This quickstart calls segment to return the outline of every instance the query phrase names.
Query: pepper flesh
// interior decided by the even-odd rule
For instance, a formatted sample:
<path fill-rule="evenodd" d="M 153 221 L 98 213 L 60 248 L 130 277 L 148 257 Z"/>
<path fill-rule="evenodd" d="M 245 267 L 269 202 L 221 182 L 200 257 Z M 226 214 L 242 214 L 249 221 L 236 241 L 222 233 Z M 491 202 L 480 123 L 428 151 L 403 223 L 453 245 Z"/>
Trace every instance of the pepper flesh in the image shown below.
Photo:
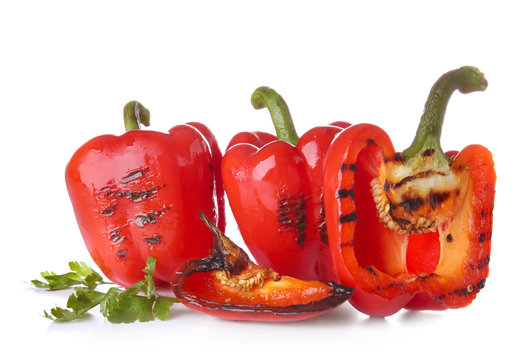
<path fill-rule="evenodd" d="M 172 286 L 175 295 L 187 307 L 216 317 L 231 320 L 272 321 L 297 321 L 313 317 L 329 311 L 347 300 L 353 293 L 353 289 L 330 282 L 310 281 L 302 280 L 287 276 L 281 276 L 272 269 L 253 263 L 244 251 L 227 238 L 202 212 L 201 218 L 215 235 L 215 245 L 211 256 L 202 259 L 192 260 L 184 264 L 175 274 Z"/>
<path fill-rule="evenodd" d="M 128 131 L 120 136 L 102 135 L 90 140 L 77 150 L 66 167 L 66 183 L 77 221 L 86 245 L 94 261 L 112 282 L 127 287 L 144 278 L 143 268 L 148 256 L 156 257 L 157 263 L 154 279 L 158 286 L 168 285 L 176 269 L 184 262 L 192 258 L 206 256 L 213 243 L 213 236 L 199 226 L 198 215 L 201 210 L 205 211 L 221 229 L 225 228 L 223 191 L 219 174 L 220 157 L 217 143 L 211 132 L 201 124 L 175 126 L 166 133 L 139 129 L 139 122 L 148 124 L 149 112 L 136 101 L 125 105 L 124 113 Z"/>
<path fill-rule="evenodd" d="M 262 132 L 243 132 L 234 136 L 228 146 L 222 162 L 222 175 L 226 194 L 245 243 L 258 263 L 275 269 L 281 273 L 304 279 L 335 280 L 328 245 L 324 212 L 322 204 L 323 169 L 327 150 L 335 136 L 350 124 L 343 122 L 312 128 L 299 138 L 296 133 L 288 108 L 283 98 L 270 88 L 262 87 L 253 92 L 252 103 L 256 109 L 267 107 L 271 114 L 278 136 Z"/>
<path fill-rule="evenodd" d="M 346 129 L 335 139 L 328 153 L 325 175 L 324 196 L 331 253 L 340 282 L 356 290 L 350 301 L 358 310 L 373 316 L 389 316 L 404 307 L 410 309 L 437 309 L 466 307 L 484 286 L 488 275 L 494 198 L 495 176 L 492 154 L 481 145 L 470 145 L 450 159 L 440 149 L 439 138 L 447 101 L 455 89 L 467 92 L 486 89 L 487 81 L 477 69 L 465 66 L 442 76 L 432 89 L 416 138 L 410 148 L 401 153 L 396 153 L 388 135 L 375 125 L 361 124 Z"/>

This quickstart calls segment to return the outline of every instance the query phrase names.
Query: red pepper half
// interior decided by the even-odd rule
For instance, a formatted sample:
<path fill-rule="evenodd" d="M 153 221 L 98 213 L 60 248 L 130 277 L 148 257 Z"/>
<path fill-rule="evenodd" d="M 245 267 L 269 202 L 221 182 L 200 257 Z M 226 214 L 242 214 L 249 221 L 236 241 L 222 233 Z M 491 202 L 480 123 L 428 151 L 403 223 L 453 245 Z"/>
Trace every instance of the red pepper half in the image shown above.
<path fill-rule="evenodd" d="M 324 196 L 331 253 L 340 283 L 356 288 L 350 301 L 358 310 L 373 316 L 388 316 L 405 307 L 412 309 L 436 309 L 467 307 L 484 286 L 489 270 L 493 209 L 496 177 L 491 153 L 481 145 L 470 145 L 458 153 L 447 153 L 454 158 L 446 157 L 440 146 L 440 135 L 448 100 L 455 89 L 465 93 L 486 89 L 487 82 L 482 73 L 473 67 L 463 67 L 443 75 L 432 88 L 414 141 L 408 149 L 397 154 L 388 136 L 383 130 L 373 125 L 361 124 L 350 127 L 337 136 L 328 152 L 325 174 Z"/>
<path fill-rule="evenodd" d="M 334 138 L 348 123 L 340 122 L 325 126 L 315 127 L 307 132 L 299 139 L 295 130 L 288 107 L 282 97 L 270 88 L 260 87 L 252 94 L 251 102 L 256 109 L 269 108 L 278 137 L 264 132 L 246 132 L 235 135 L 229 144 L 222 162 L 222 176 L 227 197 L 243 238 L 251 253 L 259 264 L 273 268 L 281 273 L 304 279 L 330 280 L 335 279 L 330 258 L 324 213 L 322 203 L 323 168 L 327 150 Z"/>
<path fill-rule="evenodd" d="M 212 256 L 187 262 L 175 273 L 172 287 L 175 295 L 187 307 L 216 317 L 231 320 L 272 321 L 297 321 L 313 317 L 329 311 L 347 300 L 353 293 L 353 289 L 330 282 L 308 281 L 280 275 L 271 269 L 251 262 L 246 253 L 228 238 L 202 213 L 201 218 L 216 236 Z"/>
<path fill-rule="evenodd" d="M 188 259 L 206 256 L 213 243 L 213 235 L 206 229 L 202 229 L 198 216 L 202 209 L 221 229 L 225 229 L 223 190 L 219 174 L 221 155 L 215 138 L 204 125 L 194 123 L 176 126 L 164 133 L 139 129 L 139 124 L 149 125 L 149 111 L 137 102 L 129 102 L 124 109 L 125 125 L 127 132 L 121 136 L 103 135 L 90 140 L 76 151 L 66 168 L 66 183 L 80 230 L 91 256 L 106 276 L 115 283 L 127 287 L 144 278 L 143 268 L 148 255 L 157 259 L 155 278 L 156 284 L 169 283 L 175 270 Z"/>

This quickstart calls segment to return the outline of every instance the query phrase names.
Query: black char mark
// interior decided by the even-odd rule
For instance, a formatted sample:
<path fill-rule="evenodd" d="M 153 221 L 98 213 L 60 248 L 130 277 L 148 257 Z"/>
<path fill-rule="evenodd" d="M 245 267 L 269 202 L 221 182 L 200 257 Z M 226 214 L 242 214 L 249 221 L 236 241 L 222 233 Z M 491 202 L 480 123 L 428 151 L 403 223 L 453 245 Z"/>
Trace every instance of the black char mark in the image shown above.
<path fill-rule="evenodd" d="M 99 190 L 98 194 L 102 194 L 104 197 L 111 198 L 109 197 L 125 198 L 134 202 L 139 202 L 149 198 L 158 192 L 164 186 L 154 187 L 150 189 L 142 191 L 124 191 L 114 190 L 109 186 L 103 188 Z"/>
<path fill-rule="evenodd" d="M 114 213 L 117 207 L 117 203 L 112 205 L 104 209 L 101 214 L 104 216 L 112 216 Z"/>
<path fill-rule="evenodd" d="M 324 244 L 328 244 L 328 235 L 324 209 L 323 205 L 324 201 L 323 200 L 323 196 L 321 196 L 320 210 L 320 214 L 319 223 L 317 228 L 321 242 Z"/>
<path fill-rule="evenodd" d="M 398 188 L 402 186 L 406 183 L 419 178 L 425 178 L 431 176 L 431 175 L 440 174 L 442 175 L 442 173 L 434 171 L 427 171 L 422 172 L 403 178 L 402 180 L 395 184 L 393 186 L 394 189 Z"/>
<path fill-rule="evenodd" d="M 431 148 L 427 149 L 422 153 L 422 156 L 426 157 L 430 157 L 431 156 L 435 153 L 435 149 Z"/>
<path fill-rule="evenodd" d="M 148 168 L 144 169 L 141 169 L 135 170 L 131 172 L 124 177 L 122 178 L 121 182 L 123 183 L 127 183 L 131 181 L 135 180 L 143 176 L 148 170 Z"/>
<path fill-rule="evenodd" d="M 365 268 L 365 269 L 375 276 L 377 277 L 377 274 L 372 267 L 369 267 Z"/>
<path fill-rule="evenodd" d="M 346 170 L 357 171 L 357 165 L 356 163 L 350 164 L 343 163 L 340 169 L 341 172 L 345 172 Z"/>
<path fill-rule="evenodd" d="M 279 202 L 278 217 L 280 226 L 284 228 L 294 228 L 297 232 L 297 244 L 302 247 L 306 239 L 306 225 L 307 227 L 306 210 L 305 197 L 302 193 L 300 196 L 290 197 L 283 196 Z"/>
<path fill-rule="evenodd" d="M 398 205 L 404 208 L 411 214 L 420 208 L 423 204 L 423 199 L 421 198 L 407 198 Z"/>
<path fill-rule="evenodd" d="M 340 224 L 357 221 L 358 220 L 357 213 L 354 211 L 350 213 L 345 215 L 340 215 L 339 220 Z"/>
<path fill-rule="evenodd" d="M 393 158 L 393 161 L 402 163 L 403 164 L 405 163 L 405 159 L 402 153 L 396 153 Z"/>
<path fill-rule="evenodd" d="M 352 189 L 339 189 L 337 194 L 339 198 L 343 199 L 349 197 L 354 201 L 354 188 L 350 188 Z"/>
<path fill-rule="evenodd" d="M 117 244 L 122 242 L 125 240 L 125 236 L 121 235 L 120 231 L 119 229 L 115 229 L 109 233 L 109 237 L 112 242 L 112 243 Z"/>
<path fill-rule="evenodd" d="M 154 236 L 147 238 L 142 239 L 148 244 L 148 245 L 152 247 L 152 246 L 161 242 L 161 237 L 158 235 L 154 235 Z"/>
<path fill-rule="evenodd" d="M 143 227 L 149 224 L 156 223 L 160 220 L 157 218 L 166 212 L 171 208 L 167 207 L 152 213 L 146 214 L 141 214 L 136 216 L 136 222 L 137 226 L 142 227 Z"/>
<path fill-rule="evenodd" d="M 436 192 L 432 192 L 428 195 L 427 200 L 429 204 L 432 209 L 436 209 L 440 204 L 449 198 L 450 194 L 447 192 L 438 193 Z"/>
<path fill-rule="evenodd" d="M 126 255 L 127 251 L 126 249 L 121 249 L 123 250 L 119 250 L 116 254 L 116 256 L 117 256 L 119 260 L 124 260 L 126 259 Z"/>

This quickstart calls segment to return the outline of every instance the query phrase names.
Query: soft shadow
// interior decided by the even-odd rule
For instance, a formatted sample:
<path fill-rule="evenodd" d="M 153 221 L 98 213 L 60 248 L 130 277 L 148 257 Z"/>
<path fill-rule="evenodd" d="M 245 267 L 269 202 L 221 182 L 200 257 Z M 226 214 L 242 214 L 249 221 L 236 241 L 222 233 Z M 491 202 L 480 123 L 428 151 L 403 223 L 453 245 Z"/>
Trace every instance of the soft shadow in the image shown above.
<path fill-rule="evenodd" d="M 75 320 L 64 322 L 58 322 L 46 319 L 51 322 L 48 328 L 48 332 L 67 332 L 69 333 L 77 331 L 84 331 L 86 328 L 85 324 L 95 324 L 97 321 L 96 317 L 89 313 L 85 313 L 81 318 Z"/>
<path fill-rule="evenodd" d="M 399 319 L 402 323 L 415 324 L 423 323 L 440 320 L 443 317 L 441 313 L 436 311 L 412 310 L 404 310 Z"/>
<path fill-rule="evenodd" d="M 386 327 L 390 326 L 390 324 L 386 317 L 374 317 L 370 316 L 361 321 L 361 326 L 370 327 Z"/>

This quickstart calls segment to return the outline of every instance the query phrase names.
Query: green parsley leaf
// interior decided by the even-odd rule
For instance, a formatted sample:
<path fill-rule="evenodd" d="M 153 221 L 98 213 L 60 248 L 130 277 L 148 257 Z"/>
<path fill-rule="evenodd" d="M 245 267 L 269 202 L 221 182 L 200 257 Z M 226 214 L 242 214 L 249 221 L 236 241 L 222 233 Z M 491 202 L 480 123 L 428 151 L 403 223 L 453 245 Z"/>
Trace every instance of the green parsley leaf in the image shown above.
<path fill-rule="evenodd" d="M 161 321 L 167 320 L 170 313 L 170 307 L 175 303 L 179 302 L 179 300 L 175 298 L 163 296 L 158 296 L 156 299 L 153 309 L 153 311 L 158 319 L 163 320 Z"/>
<path fill-rule="evenodd" d="M 173 298 L 159 295 L 156 291 L 153 278 L 156 262 L 155 258 L 149 257 L 143 270 L 145 274 L 144 280 L 138 282 L 127 289 L 112 287 L 105 293 L 93 290 L 100 284 L 107 284 L 100 275 L 84 263 L 72 262 L 68 263 L 72 272 L 60 275 L 50 272 L 44 272 L 40 275 L 48 282 L 46 283 L 36 280 L 31 281 L 36 287 L 57 290 L 70 288 L 74 286 L 75 293 L 70 296 L 67 302 L 67 309 L 58 307 L 51 309 L 49 313 L 44 310 L 44 317 L 59 322 L 64 322 L 78 319 L 82 317 L 92 308 L 99 305 L 101 314 L 109 321 L 113 323 L 129 323 L 137 321 L 143 322 L 154 320 L 156 317 L 161 320 L 166 320 L 170 313 L 170 307 L 180 300 Z"/>
<path fill-rule="evenodd" d="M 137 320 L 142 321 L 146 321 L 155 320 L 152 312 L 153 300 L 143 296 L 131 295 L 119 288 L 111 288 L 101 301 L 100 308 L 102 314 L 112 323 L 130 323 Z"/>
<path fill-rule="evenodd" d="M 51 309 L 49 315 L 45 310 L 44 313 L 45 317 L 54 321 L 63 322 L 75 320 L 83 317 L 86 312 L 98 305 L 105 294 L 100 292 L 83 288 L 78 288 L 74 294 L 70 295 L 67 302 L 67 306 L 70 310 L 58 307 Z"/>
<path fill-rule="evenodd" d="M 31 281 L 33 285 L 39 288 L 44 288 L 53 291 L 61 290 L 71 288 L 79 285 L 84 286 L 91 290 L 101 284 L 109 284 L 103 280 L 102 276 L 92 269 L 87 266 L 84 262 L 70 262 L 69 265 L 71 272 L 61 274 L 45 271 L 40 274 L 46 282 L 43 282 L 35 279 Z"/>

